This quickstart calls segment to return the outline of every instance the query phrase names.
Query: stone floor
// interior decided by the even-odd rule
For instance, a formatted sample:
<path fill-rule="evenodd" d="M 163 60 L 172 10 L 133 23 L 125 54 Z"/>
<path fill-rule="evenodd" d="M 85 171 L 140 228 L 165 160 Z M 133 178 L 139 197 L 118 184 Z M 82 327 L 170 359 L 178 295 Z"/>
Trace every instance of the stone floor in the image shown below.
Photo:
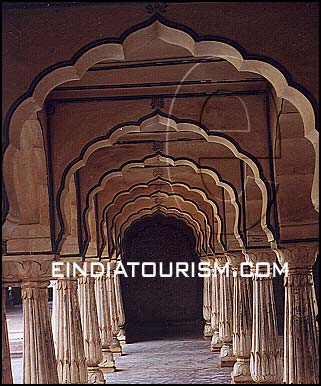
<path fill-rule="evenodd" d="M 230 383 L 230 368 L 220 368 L 218 354 L 214 354 L 210 352 L 210 342 L 205 340 L 201 337 L 181 337 L 177 338 L 168 338 L 161 340 L 138 342 L 127 344 L 123 347 L 124 355 L 116 359 L 117 372 L 106 374 L 106 383 L 111 384 L 163 384 L 167 383 L 180 384 L 226 384 Z M 22 368 L 23 322 L 21 305 L 16 305 L 11 307 L 7 307 L 7 316 L 10 345 L 13 376 L 15 384 L 22 384 Z"/>

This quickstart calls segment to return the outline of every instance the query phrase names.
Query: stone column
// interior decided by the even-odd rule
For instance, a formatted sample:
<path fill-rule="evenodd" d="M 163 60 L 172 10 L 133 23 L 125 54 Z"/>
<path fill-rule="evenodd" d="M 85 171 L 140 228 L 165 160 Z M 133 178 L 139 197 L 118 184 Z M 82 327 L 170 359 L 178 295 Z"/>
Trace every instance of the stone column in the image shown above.
<path fill-rule="evenodd" d="M 222 345 L 220 353 L 220 357 L 221 367 L 233 366 L 236 360 L 236 359 L 233 353 L 233 331 L 232 327 L 233 319 L 233 278 L 229 268 L 222 273 L 219 274 L 220 278 L 220 309 L 219 330 L 219 334 L 222 338 Z M 220 268 L 223 268 L 227 261 L 227 257 L 220 256 L 217 260 Z"/>
<path fill-rule="evenodd" d="M 125 314 L 123 305 L 123 301 L 121 288 L 119 275 L 114 275 L 114 281 L 115 291 L 116 301 L 117 313 L 119 332 L 118 331 L 117 337 L 121 344 L 125 344 L 126 342 L 125 327 L 124 329 L 125 323 Z"/>
<path fill-rule="evenodd" d="M 97 310 L 94 288 L 94 278 L 88 275 L 86 276 L 80 276 L 78 280 L 78 290 L 80 309 L 81 321 L 83 330 L 85 354 L 88 373 L 88 383 L 93 384 L 104 384 L 105 382 L 104 376 L 100 367 L 99 366 L 103 358 L 101 341 L 99 329 Z"/>
<path fill-rule="evenodd" d="M 111 372 L 115 371 L 115 362 L 110 347 L 112 340 L 112 330 L 110 312 L 110 305 L 108 295 L 106 279 L 106 273 L 103 275 L 95 279 L 95 289 L 97 308 L 98 319 L 102 348 L 103 359 L 99 365 L 102 369 L 103 372 Z"/>
<path fill-rule="evenodd" d="M 214 257 L 211 261 L 211 325 L 213 333 L 211 343 L 211 352 L 220 352 L 223 343 L 222 338 L 219 333 L 220 308 L 220 277 L 217 273 L 215 266 L 216 263 Z"/>
<path fill-rule="evenodd" d="M 287 274 L 284 278 L 285 296 L 284 340 L 284 367 L 283 382 L 289 384 L 319 384 L 319 339 L 317 331 L 317 324 L 314 303 L 314 287 L 312 271 L 312 267 L 316 258 L 316 246 L 312 244 L 302 244 L 298 245 L 287 246 L 278 250 L 277 254 L 282 267 L 288 266 Z"/>
<path fill-rule="evenodd" d="M 233 255 L 228 253 L 227 258 L 232 270 L 232 274 L 234 283 L 233 290 L 233 352 L 236 358 L 236 359 L 231 376 L 232 380 L 232 383 L 253 383 L 250 371 L 251 333 L 252 335 L 252 303 L 250 283 L 250 277 L 244 277 L 243 273 L 249 275 L 249 270 L 241 270 L 241 263 L 245 262 L 245 259 L 242 253 L 235 253 Z"/>
<path fill-rule="evenodd" d="M 117 311 L 116 299 L 114 281 L 114 271 L 116 267 L 116 261 L 112 261 L 108 263 L 110 268 L 107 272 L 107 286 L 109 302 L 110 306 L 112 331 L 112 339 L 111 343 L 110 348 L 114 355 L 114 357 L 122 354 L 122 350 L 120 342 L 117 337 L 119 330 Z"/>
<path fill-rule="evenodd" d="M 49 281 L 24 281 L 21 286 L 24 324 L 23 364 L 23 384 L 53 384 L 58 383 L 57 365 L 55 356 L 51 325 L 48 302 L 48 289 Z"/>
<path fill-rule="evenodd" d="M 78 384 L 83 384 L 87 383 L 87 370 L 84 349 L 84 345 L 79 306 L 77 291 L 77 278 L 64 278 L 57 280 L 57 341 L 56 345 L 57 355 L 57 360 L 59 383 Z"/>
<path fill-rule="evenodd" d="M 53 336 L 55 351 L 57 354 L 57 349 L 58 329 L 58 304 L 57 285 L 57 280 L 51 280 L 50 282 L 52 286 L 53 292 L 52 307 L 51 320 Z"/>
<path fill-rule="evenodd" d="M 246 261 L 253 264 L 252 275 L 253 273 L 253 311 L 252 334 L 252 343 L 250 361 L 250 369 L 253 380 L 257 383 L 281 383 L 282 377 L 282 366 L 277 325 L 274 295 L 273 291 L 272 274 L 271 270 L 264 267 L 260 269 L 258 264 L 264 263 L 272 267 L 273 262 L 275 262 L 275 257 L 271 249 L 258 249 L 253 252 L 245 252 Z M 262 277 L 261 274 L 268 272 L 268 276 Z"/>
<path fill-rule="evenodd" d="M 205 321 L 204 329 L 203 332 L 204 338 L 208 338 L 212 337 L 213 333 L 212 327 L 211 324 L 211 277 L 203 277 L 203 318 Z M 210 263 L 209 259 L 207 257 L 203 257 L 202 259 L 201 257 L 201 262 L 206 263 Z"/>
<path fill-rule="evenodd" d="M 10 352 L 8 333 L 7 327 L 6 312 L 6 288 L 2 286 L 2 384 L 12 384 L 13 382 L 11 365 Z"/>

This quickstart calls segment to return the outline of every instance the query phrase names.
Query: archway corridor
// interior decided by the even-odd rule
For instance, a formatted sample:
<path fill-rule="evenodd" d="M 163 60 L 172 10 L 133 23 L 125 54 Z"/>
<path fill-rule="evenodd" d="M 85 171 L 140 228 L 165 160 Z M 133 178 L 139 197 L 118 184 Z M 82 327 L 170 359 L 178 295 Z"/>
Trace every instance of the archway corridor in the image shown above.
<path fill-rule="evenodd" d="M 46 4 L 39 2 L 4 2 L 4 38 L 6 59 L 4 69 L 3 191 L 2 298 L 2 384 L 10 384 L 18 377 L 25 384 L 43 384 L 166 383 L 254 383 L 317 384 L 319 380 L 318 263 L 319 218 L 317 105 L 316 50 L 315 8 L 304 3 L 169 3 L 59 2 Z"/>

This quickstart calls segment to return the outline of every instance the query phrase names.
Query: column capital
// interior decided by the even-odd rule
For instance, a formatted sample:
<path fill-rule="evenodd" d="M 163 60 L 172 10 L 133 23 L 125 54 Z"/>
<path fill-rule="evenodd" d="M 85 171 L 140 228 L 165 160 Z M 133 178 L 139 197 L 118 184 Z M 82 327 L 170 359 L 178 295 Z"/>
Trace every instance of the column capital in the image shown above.
<path fill-rule="evenodd" d="M 227 259 L 225 255 L 216 255 L 215 258 L 217 263 L 220 267 L 224 266 L 227 262 Z"/>
<path fill-rule="evenodd" d="M 279 245 L 274 251 L 282 267 L 287 262 L 290 269 L 311 269 L 316 260 L 318 252 L 318 245 L 315 243 L 298 243 L 293 244 L 287 244 Z"/>
<path fill-rule="evenodd" d="M 259 248 L 257 249 L 251 249 L 242 251 L 242 252 L 245 257 L 245 261 L 249 262 L 254 264 L 262 262 L 270 263 L 270 264 L 276 261 L 276 257 L 272 249 L 266 248 Z"/>
<path fill-rule="evenodd" d="M 6 286 L 11 285 L 15 286 L 19 286 L 21 282 L 26 282 L 24 281 L 32 282 L 49 281 L 52 277 L 52 263 L 54 260 L 54 255 L 23 255 L 22 257 L 14 256 L 3 256 L 2 263 L 2 273 L 3 285 Z"/>
<path fill-rule="evenodd" d="M 231 253 L 226 253 L 225 256 L 232 269 L 238 269 L 241 263 L 245 261 L 245 257 L 243 253 L 241 252 L 235 252 Z"/>

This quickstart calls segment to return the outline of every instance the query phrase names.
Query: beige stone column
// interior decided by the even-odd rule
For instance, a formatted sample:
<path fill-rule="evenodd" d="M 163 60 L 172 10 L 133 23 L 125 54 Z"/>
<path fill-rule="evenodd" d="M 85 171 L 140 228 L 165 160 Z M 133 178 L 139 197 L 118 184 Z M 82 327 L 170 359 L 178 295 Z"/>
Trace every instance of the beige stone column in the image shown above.
<path fill-rule="evenodd" d="M 283 370 L 281 358 L 277 325 L 275 304 L 272 279 L 272 273 L 270 269 L 259 268 L 259 264 L 263 263 L 269 264 L 271 268 L 274 261 L 275 263 L 275 256 L 271 250 L 267 249 L 258 249 L 253 252 L 245 252 L 246 261 L 253 264 L 252 275 L 253 273 L 253 311 L 252 334 L 252 341 L 250 361 L 250 369 L 253 380 L 257 383 L 281 383 Z M 268 273 L 268 277 L 258 276 L 266 272 Z"/>
<path fill-rule="evenodd" d="M 315 312 L 314 297 L 314 285 L 312 271 L 312 267 L 316 258 L 316 246 L 312 244 L 302 244 L 300 245 L 294 245 L 279 249 L 277 255 L 282 266 L 288 265 L 288 274 L 284 277 L 285 297 L 284 336 L 284 367 L 283 382 L 289 384 L 319 384 L 319 338 L 317 330 L 317 324 Z"/>
<path fill-rule="evenodd" d="M 205 322 L 203 333 L 204 337 L 208 338 L 212 337 L 213 333 L 213 332 L 211 324 L 211 277 L 203 277 L 203 318 Z M 206 257 L 202 257 L 200 260 L 204 263 L 210 264 L 210 259 Z"/>
<path fill-rule="evenodd" d="M 117 337 L 121 344 L 125 344 L 126 342 L 125 325 L 125 314 L 124 310 L 122 294 L 120 280 L 119 275 L 114 275 L 114 280 L 115 292 L 116 300 L 117 314 L 119 331 L 117 335 Z"/>
<path fill-rule="evenodd" d="M 211 325 L 213 333 L 211 343 L 211 352 L 219 352 L 221 349 L 223 343 L 222 338 L 219 333 L 220 308 L 220 277 L 215 270 L 215 266 L 216 262 L 214 258 L 211 261 Z"/>
<path fill-rule="evenodd" d="M 51 325 L 48 302 L 48 289 L 49 281 L 24 281 L 21 286 L 24 324 L 23 364 L 23 384 L 53 384 L 58 383 L 57 365 L 55 356 Z"/>
<path fill-rule="evenodd" d="M 2 286 L 2 384 L 12 384 L 13 382 L 11 365 L 10 352 L 8 333 L 6 315 L 6 288 Z"/>
<path fill-rule="evenodd" d="M 222 346 L 220 352 L 220 361 L 222 367 L 233 366 L 236 360 L 236 359 L 233 353 L 233 331 L 232 327 L 233 319 L 233 279 L 231 271 L 229 269 L 222 272 L 224 273 L 219 273 L 220 281 L 220 309 L 219 330 L 219 334 L 222 338 Z M 216 259 L 220 268 L 223 268 L 227 262 L 227 258 L 225 256 L 221 256 Z"/>
<path fill-rule="evenodd" d="M 53 296 L 52 301 L 51 323 L 52 327 L 53 336 L 55 351 L 57 354 L 57 349 L 58 329 L 58 304 L 57 285 L 57 280 L 51 280 L 50 282 L 52 286 L 52 291 Z"/>
<path fill-rule="evenodd" d="M 101 341 L 99 329 L 97 310 L 94 285 L 95 279 L 89 275 L 84 276 L 80 276 L 78 280 L 78 290 L 80 311 L 84 340 L 85 355 L 88 373 L 88 383 L 95 384 L 105 384 L 104 374 L 99 366 L 103 358 Z"/>
<path fill-rule="evenodd" d="M 236 359 L 231 376 L 232 380 L 232 383 L 253 383 L 250 371 L 251 333 L 252 335 L 252 297 L 249 277 L 244 277 L 244 275 L 249 275 L 249 270 L 241 269 L 241 263 L 245 262 L 244 254 L 240 253 L 228 254 L 227 259 L 232 270 L 232 274 L 234 283 L 233 288 L 233 352 L 236 358 Z"/>
<path fill-rule="evenodd" d="M 76 278 L 65 278 L 57 280 L 57 347 L 57 360 L 59 383 L 78 384 L 86 384 L 88 379 L 84 347 L 84 343 L 81 322 L 79 304 L 77 292 L 78 283 Z"/>
<path fill-rule="evenodd" d="M 107 286 L 106 271 L 103 275 L 95 279 L 95 289 L 97 308 L 98 319 L 102 348 L 103 359 L 99 365 L 102 369 L 103 372 L 111 372 L 115 371 L 115 362 L 110 348 L 112 340 L 112 331 L 110 311 L 110 304 L 108 295 Z"/>
<path fill-rule="evenodd" d="M 109 302 L 110 306 L 112 331 L 112 339 L 110 347 L 114 355 L 114 357 L 122 354 L 122 350 L 120 342 L 117 337 L 119 330 L 117 311 L 116 296 L 115 292 L 114 277 L 114 273 L 116 266 L 116 261 L 109 261 L 109 270 L 107 270 L 107 277 L 106 275 L 107 282 L 107 286 Z"/>

